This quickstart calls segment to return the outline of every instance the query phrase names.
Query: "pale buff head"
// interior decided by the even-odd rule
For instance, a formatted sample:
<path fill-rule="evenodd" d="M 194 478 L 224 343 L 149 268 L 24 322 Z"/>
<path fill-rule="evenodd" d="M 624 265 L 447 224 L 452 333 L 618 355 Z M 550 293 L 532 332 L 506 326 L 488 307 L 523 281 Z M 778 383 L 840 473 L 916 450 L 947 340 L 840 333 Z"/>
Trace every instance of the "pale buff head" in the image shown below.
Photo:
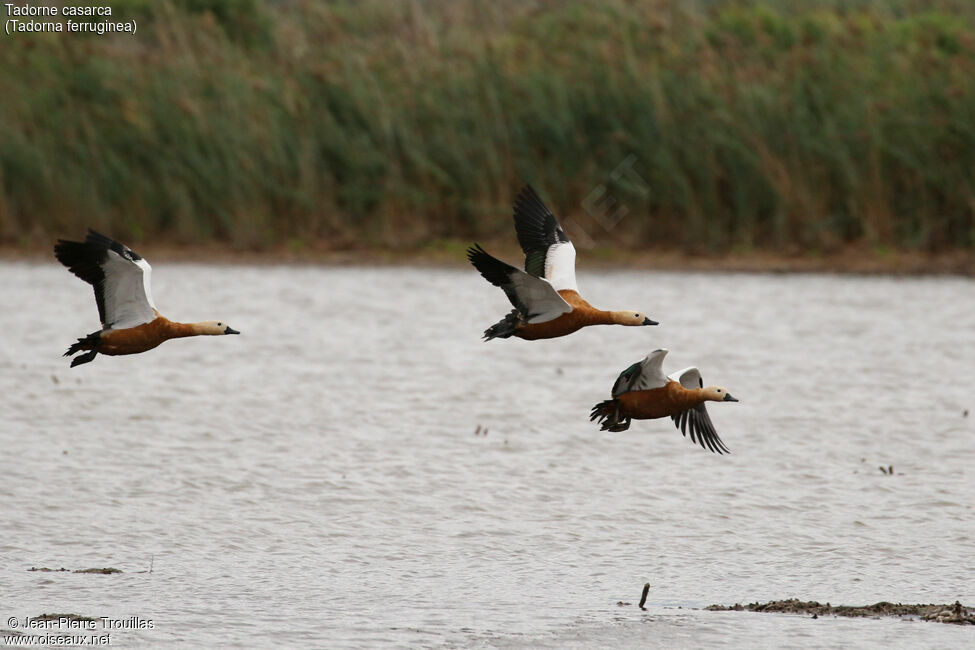
<path fill-rule="evenodd" d="M 658 323 L 650 319 L 644 314 L 640 312 L 630 311 L 613 311 L 613 322 L 617 324 L 629 326 L 642 326 L 657 325 Z"/>
<path fill-rule="evenodd" d="M 197 334 L 204 335 L 219 335 L 240 334 L 240 332 L 233 329 L 224 321 L 205 321 L 194 324 L 194 329 Z"/>
<path fill-rule="evenodd" d="M 739 400 L 733 397 L 727 390 L 722 387 L 714 386 L 709 386 L 709 387 L 702 389 L 704 397 L 710 401 L 717 401 L 738 402 Z"/>

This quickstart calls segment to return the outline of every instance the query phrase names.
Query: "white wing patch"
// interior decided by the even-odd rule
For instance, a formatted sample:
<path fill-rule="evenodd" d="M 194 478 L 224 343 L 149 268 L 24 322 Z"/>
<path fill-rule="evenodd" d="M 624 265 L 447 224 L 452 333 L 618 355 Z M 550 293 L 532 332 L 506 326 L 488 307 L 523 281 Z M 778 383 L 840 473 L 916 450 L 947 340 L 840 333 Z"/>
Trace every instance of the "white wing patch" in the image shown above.
<path fill-rule="evenodd" d="M 151 291 L 151 277 L 152 269 L 148 262 L 143 257 L 135 263 L 143 270 L 143 282 L 146 300 L 151 309 L 156 310 Z"/>
<path fill-rule="evenodd" d="M 665 386 L 668 381 L 662 370 L 662 363 L 668 351 L 667 349 L 658 349 L 640 361 L 623 371 L 614 385 L 612 392 L 612 397 L 617 397 L 623 393 L 640 390 L 650 390 Z"/>
<path fill-rule="evenodd" d="M 692 390 L 703 387 L 703 381 L 699 370 L 695 367 L 689 367 L 669 376 L 670 379 L 679 383 L 686 389 Z"/>
<path fill-rule="evenodd" d="M 529 313 L 526 321 L 531 324 L 548 322 L 564 314 L 572 311 L 572 307 L 560 296 L 550 282 L 545 279 L 532 276 L 519 270 L 517 273 L 513 273 L 510 278 L 517 296 L 528 309 Z"/>
<path fill-rule="evenodd" d="M 151 298 L 150 282 L 151 268 L 143 258 L 136 262 L 125 259 L 113 250 L 108 250 L 106 260 L 102 266 L 105 277 L 103 291 L 105 310 L 105 329 L 123 329 L 147 323 L 156 318 L 155 308 Z"/>
<path fill-rule="evenodd" d="M 560 242 L 550 246 L 546 252 L 544 277 L 549 281 L 556 291 L 569 290 L 578 291 L 575 274 L 576 250 L 571 242 Z"/>

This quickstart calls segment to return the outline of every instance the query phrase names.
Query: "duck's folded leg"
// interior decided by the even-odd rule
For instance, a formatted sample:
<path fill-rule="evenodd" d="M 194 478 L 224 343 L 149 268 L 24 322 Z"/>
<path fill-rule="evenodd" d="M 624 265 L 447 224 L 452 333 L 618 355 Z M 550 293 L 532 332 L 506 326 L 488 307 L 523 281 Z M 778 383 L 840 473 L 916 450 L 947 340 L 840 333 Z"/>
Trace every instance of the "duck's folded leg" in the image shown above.
<path fill-rule="evenodd" d="M 616 421 L 610 424 L 605 428 L 612 432 L 620 432 L 628 430 L 631 422 L 631 418 L 626 418 L 621 421 Z"/>
<path fill-rule="evenodd" d="M 93 361 L 96 355 L 97 355 L 97 351 L 93 350 L 87 353 L 73 358 L 71 362 L 70 367 L 74 367 L 79 365 Z"/>

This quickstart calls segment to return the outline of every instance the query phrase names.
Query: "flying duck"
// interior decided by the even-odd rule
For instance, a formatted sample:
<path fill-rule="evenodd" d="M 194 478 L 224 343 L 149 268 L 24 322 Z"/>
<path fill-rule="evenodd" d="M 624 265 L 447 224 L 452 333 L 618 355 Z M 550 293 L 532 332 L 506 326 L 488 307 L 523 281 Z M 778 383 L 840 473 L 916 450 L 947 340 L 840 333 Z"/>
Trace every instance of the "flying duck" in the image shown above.
<path fill-rule="evenodd" d="M 514 206 L 514 221 L 519 242 L 526 255 L 524 272 L 490 255 L 477 243 L 467 250 L 469 260 L 485 279 L 503 290 L 514 307 L 510 314 L 484 332 L 484 339 L 517 337 L 528 340 L 554 338 L 568 335 L 588 325 L 611 324 L 634 326 L 658 325 L 655 321 L 636 311 L 604 311 L 595 308 L 579 295 L 575 275 L 575 249 L 552 213 L 543 203 L 531 186 L 526 185 L 517 197 Z"/>
<path fill-rule="evenodd" d="M 695 367 L 690 367 L 668 377 L 663 374 L 662 363 L 668 349 L 658 349 L 639 362 L 635 363 L 622 372 L 613 386 L 612 399 L 601 402 L 593 407 L 590 419 L 602 423 L 601 430 L 623 431 L 629 428 L 631 419 L 654 419 L 670 416 L 686 437 L 689 429 L 691 440 L 719 454 L 729 451 L 716 433 L 705 407 L 705 401 L 738 402 L 723 388 L 715 386 L 705 387 L 699 370 Z"/>
<path fill-rule="evenodd" d="M 109 356 L 141 353 L 154 348 L 169 339 L 201 335 L 240 334 L 224 322 L 212 321 L 185 324 L 170 321 L 158 313 L 152 299 L 150 286 L 151 268 L 145 259 L 124 245 L 90 229 L 84 243 L 59 239 L 54 248 L 56 258 L 78 277 L 92 285 L 102 325 L 102 330 L 90 334 L 70 346 L 64 356 L 69 356 L 84 350 L 89 352 L 71 359 L 71 367 L 92 361 L 98 352 Z"/>

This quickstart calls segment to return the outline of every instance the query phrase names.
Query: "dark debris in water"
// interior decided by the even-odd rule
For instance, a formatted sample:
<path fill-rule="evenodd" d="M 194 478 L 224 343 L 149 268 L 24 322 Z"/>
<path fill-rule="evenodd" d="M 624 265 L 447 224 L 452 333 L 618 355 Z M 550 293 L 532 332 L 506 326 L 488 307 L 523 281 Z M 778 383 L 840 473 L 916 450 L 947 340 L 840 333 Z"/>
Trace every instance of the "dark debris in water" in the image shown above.
<path fill-rule="evenodd" d="M 732 606 L 710 605 L 704 609 L 711 611 L 747 611 L 798 614 L 806 614 L 818 619 L 821 616 L 870 617 L 890 616 L 895 617 L 916 617 L 926 621 L 932 621 L 965 625 L 975 625 L 975 609 L 963 605 L 957 601 L 953 605 L 943 604 L 896 604 L 885 601 L 865 606 L 833 606 L 828 602 L 824 605 L 814 601 L 801 601 L 797 599 L 788 599 L 761 603 L 756 602 L 745 605 L 737 604 Z"/>
<path fill-rule="evenodd" d="M 82 574 L 110 574 L 121 573 L 123 571 L 115 568 L 107 567 L 105 568 L 93 568 L 69 571 L 73 573 Z M 32 567 L 27 571 L 32 572 L 69 572 L 66 568 L 53 569 L 46 567 Z"/>

